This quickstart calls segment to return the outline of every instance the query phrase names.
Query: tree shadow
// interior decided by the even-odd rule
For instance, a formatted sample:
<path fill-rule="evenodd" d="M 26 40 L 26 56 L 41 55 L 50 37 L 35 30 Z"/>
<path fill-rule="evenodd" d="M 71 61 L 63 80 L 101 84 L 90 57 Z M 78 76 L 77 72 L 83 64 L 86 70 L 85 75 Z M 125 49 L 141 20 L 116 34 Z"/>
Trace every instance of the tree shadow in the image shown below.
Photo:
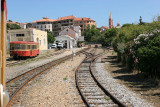
<path fill-rule="evenodd" d="M 125 82 L 124 83 L 129 87 L 131 88 L 135 88 L 133 89 L 138 92 L 140 91 L 144 91 L 155 90 L 159 88 L 159 84 L 158 81 L 153 80 L 155 79 L 145 77 L 144 74 L 138 73 L 134 73 L 128 70 L 124 65 L 120 65 L 115 56 L 109 56 L 108 59 L 110 61 L 106 61 L 109 62 L 111 65 L 111 67 L 118 67 L 118 69 L 113 69 L 112 73 L 115 74 L 114 79 L 120 80 Z M 160 97 L 160 93 L 159 92 L 158 93 L 154 93 L 150 94 L 153 96 L 157 96 Z"/>

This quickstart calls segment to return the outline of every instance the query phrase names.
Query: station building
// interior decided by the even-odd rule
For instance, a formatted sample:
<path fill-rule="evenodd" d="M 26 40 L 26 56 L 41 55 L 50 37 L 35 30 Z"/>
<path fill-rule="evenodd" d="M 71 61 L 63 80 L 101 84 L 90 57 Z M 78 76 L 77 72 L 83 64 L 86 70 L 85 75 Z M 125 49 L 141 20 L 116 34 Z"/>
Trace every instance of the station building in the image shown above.
<path fill-rule="evenodd" d="M 80 40 L 85 40 L 83 38 L 85 37 L 81 36 L 81 27 L 79 26 L 75 26 L 71 25 L 73 26 L 66 26 L 61 28 L 62 30 L 59 34 L 59 36 L 57 36 L 55 41 L 56 45 L 58 43 L 63 43 L 65 47 L 65 48 L 70 49 L 76 47 L 77 47 L 78 43 Z"/>
<path fill-rule="evenodd" d="M 10 42 L 17 41 L 33 41 L 39 43 L 39 49 L 42 50 L 47 50 L 48 46 L 47 37 L 47 33 L 46 31 L 42 31 L 34 28 L 30 28 L 28 29 L 24 29 L 10 30 L 8 32 L 10 38 Z"/>

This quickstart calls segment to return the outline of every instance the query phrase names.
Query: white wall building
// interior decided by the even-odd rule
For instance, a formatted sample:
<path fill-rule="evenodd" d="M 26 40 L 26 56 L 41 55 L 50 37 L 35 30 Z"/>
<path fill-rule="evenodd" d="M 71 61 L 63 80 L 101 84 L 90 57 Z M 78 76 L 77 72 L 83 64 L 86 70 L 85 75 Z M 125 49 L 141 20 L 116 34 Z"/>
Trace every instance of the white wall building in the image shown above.
<path fill-rule="evenodd" d="M 20 23 L 21 30 L 22 29 L 26 29 L 27 27 L 27 23 Z"/>
<path fill-rule="evenodd" d="M 60 43 L 58 42 L 63 43 L 64 43 L 64 44 L 68 50 L 69 49 L 72 48 L 77 47 L 78 41 L 80 40 L 84 40 L 82 36 L 81 35 L 81 27 L 79 26 L 75 26 L 71 25 L 73 26 L 65 26 L 61 27 L 61 31 L 62 30 L 59 34 L 60 35 L 56 37 L 56 39 L 55 43 Z"/>
<path fill-rule="evenodd" d="M 48 17 L 43 17 L 43 19 L 34 21 L 33 23 L 32 21 L 32 27 L 36 28 L 40 30 L 47 31 L 47 30 L 52 32 L 52 24 L 55 20 L 47 18 Z"/>
<path fill-rule="evenodd" d="M 57 44 L 58 43 L 63 43 L 65 47 L 65 48 L 69 49 L 73 49 L 71 48 L 75 47 L 75 39 L 67 35 L 60 35 L 62 36 L 57 36 L 56 39 L 55 43 Z"/>

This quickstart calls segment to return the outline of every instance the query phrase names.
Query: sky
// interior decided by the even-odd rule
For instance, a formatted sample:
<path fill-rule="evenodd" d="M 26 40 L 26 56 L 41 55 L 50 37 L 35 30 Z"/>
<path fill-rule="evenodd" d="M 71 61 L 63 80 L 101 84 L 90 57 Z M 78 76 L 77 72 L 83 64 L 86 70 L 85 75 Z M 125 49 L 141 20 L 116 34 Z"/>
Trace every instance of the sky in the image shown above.
<path fill-rule="evenodd" d="M 92 19 L 96 21 L 97 27 L 106 26 L 108 26 L 109 21 L 108 23 L 110 12 L 111 12 L 112 17 L 114 26 L 116 26 L 118 22 L 122 25 L 128 23 L 138 23 L 139 21 L 140 16 L 142 16 L 142 21 L 145 22 L 152 22 L 154 17 L 160 15 L 160 0 L 7 0 L 8 16 L 8 20 L 11 20 L 15 22 L 27 23 L 42 19 L 42 17 L 48 17 L 51 19 L 57 19 L 60 17 L 68 16 L 73 15 L 76 17 L 87 17 Z"/>

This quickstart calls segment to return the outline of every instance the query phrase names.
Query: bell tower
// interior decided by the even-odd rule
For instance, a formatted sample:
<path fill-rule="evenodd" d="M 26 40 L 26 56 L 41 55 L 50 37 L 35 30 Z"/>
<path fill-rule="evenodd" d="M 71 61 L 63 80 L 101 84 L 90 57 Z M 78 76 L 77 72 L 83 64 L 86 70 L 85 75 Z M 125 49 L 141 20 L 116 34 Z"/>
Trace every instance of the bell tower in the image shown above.
<path fill-rule="evenodd" d="M 113 26 L 113 20 L 111 15 L 111 11 L 110 13 L 109 22 L 109 28 L 112 28 Z"/>

